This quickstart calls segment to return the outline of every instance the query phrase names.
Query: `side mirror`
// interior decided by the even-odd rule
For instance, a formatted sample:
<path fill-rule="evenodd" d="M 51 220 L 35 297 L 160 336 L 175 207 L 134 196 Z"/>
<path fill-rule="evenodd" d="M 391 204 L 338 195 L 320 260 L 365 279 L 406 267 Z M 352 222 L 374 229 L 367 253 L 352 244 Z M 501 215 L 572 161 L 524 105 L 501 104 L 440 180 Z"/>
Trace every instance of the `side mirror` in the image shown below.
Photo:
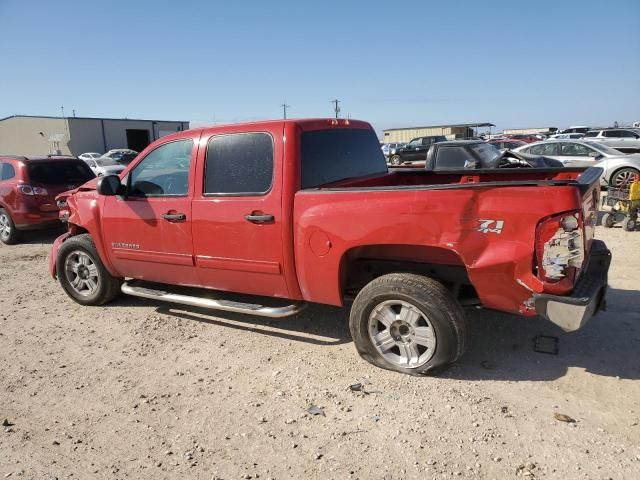
<path fill-rule="evenodd" d="M 111 196 L 119 195 L 123 194 L 124 190 L 124 186 L 121 184 L 120 179 L 117 175 L 108 175 L 102 177 L 98 179 L 96 187 L 97 191 L 100 195 Z"/>

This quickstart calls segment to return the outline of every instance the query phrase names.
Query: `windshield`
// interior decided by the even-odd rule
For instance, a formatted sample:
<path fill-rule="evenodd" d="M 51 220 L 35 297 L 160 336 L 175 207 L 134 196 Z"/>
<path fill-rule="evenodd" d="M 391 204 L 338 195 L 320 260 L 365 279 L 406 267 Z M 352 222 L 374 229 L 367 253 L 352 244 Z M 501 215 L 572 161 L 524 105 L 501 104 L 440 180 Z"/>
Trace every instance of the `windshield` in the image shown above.
<path fill-rule="evenodd" d="M 592 148 L 601 152 L 608 155 L 614 155 L 619 156 L 624 155 L 623 153 L 615 149 L 603 144 L 596 142 L 585 142 L 585 144 Z"/>
<path fill-rule="evenodd" d="M 312 188 L 346 179 L 386 173 L 387 169 L 386 162 L 379 145 L 375 132 L 367 129 L 342 128 L 344 129 L 332 129 L 303 132 L 301 136 L 301 189 Z"/>
<path fill-rule="evenodd" d="M 85 162 L 79 161 L 52 161 L 50 162 L 34 162 L 28 164 L 28 174 L 30 181 L 35 183 L 55 185 L 70 184 L 82 184 L 95 177 L 95 175 Z"/>
<path fill-rule="evenodd" d="M 106 158 L 100 158 L 95 160 L 96 164 L 101 167 L 106 166 L 112 166 L 119 165 L 115 160 L 108 158 L 104 157 Z"/>
<path fill-rule="evenodd" d="M 495 145 L 487 143 L 479 143 L 470 145 L 470 147 L 476 155 L 480 157 L 482 161 L 482 165 L 493 166 L 496 161 L 502 154 L 499 149 Z"/>

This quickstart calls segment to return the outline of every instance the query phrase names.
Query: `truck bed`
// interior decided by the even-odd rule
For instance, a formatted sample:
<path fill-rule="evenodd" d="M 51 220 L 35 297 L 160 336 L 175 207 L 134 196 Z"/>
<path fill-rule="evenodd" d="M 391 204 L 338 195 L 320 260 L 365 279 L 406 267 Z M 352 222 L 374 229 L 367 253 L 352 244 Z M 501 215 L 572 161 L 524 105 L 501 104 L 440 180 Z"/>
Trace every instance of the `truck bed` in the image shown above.
<path fill-rule="evenodd" d="M 499 184 L 556 184 L 563 184 L 574 183 L 587 168 L 576 168 L 512 169 L 508 168 L 500 169 L 460 171 L 428 171 L 418 168 L 390 170 L 387 174 L 355 179 L 349 179 L 319 187 L 321 189 L 341 190 L 346 189 L 375 189 L 402 188 L 429 187 L 434 189 L 449 188 L 456 188 L 465 184 L 482 184 L 486 186 L 495 186 Z"/>

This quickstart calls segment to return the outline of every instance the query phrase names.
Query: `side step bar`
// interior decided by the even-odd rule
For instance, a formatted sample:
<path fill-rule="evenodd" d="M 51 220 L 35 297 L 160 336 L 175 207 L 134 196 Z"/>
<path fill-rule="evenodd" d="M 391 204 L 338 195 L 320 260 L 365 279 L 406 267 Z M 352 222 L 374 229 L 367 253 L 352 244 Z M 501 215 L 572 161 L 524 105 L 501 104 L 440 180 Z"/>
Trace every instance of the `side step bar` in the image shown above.
<path fill-rule="evenodd" d="M 158 300 L 186 305 L 203 308 L 274 318 L 280 318 L 295 315 L 304 309 L 306 305 L 303 303 L 297 303 L 281 307 L 267 307 L 262 305 L 211 299 L 193 296 L 172 293 L 161 290 L 132 285 L 125 282 L 121 288 L 122 292 L 128 295 L 154 300 Z"/>

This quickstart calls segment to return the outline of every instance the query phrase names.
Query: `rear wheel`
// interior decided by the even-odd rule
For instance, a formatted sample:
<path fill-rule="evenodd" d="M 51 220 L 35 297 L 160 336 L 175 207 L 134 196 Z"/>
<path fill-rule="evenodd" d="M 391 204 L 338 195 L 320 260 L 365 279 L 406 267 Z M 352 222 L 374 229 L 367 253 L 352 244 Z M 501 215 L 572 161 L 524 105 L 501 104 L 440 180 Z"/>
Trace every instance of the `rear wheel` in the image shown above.
<path fill-rule="evenodd" d="M 357 295 L 350 313 L 350 329 L 356 348 L 363 359 L 379 367 L 413 375 L 424 375 L 455 361 L 464 353 L 466 342 L 466 329 L 463 310 L 447 289 L 438 282 L 429 278 L 413 274 L 397 273 L 382 276 L 367 284 Z"/>
<path fill-rule="evenodd" d="M 107 271 L 100 259 L 91 236 L 86 234 L 68 238 L 61 246 L 56 259 L 56 268 L 59 281 L 66 293 L 77 302 L 83 305 L 102 305 L 112 300 L 120 294 L 122 279 L 114 277 Z"/>
<path fill-rule="evenodd" d="M 4 208 L 0 208 L 0 241 L 7 245 L 11 245 L 15 244 L 19 241 L 20 233 L 16 228 L 14 223 L 9 214 Z"/>
<path fill-rule="evenodd" d="M 611 228 L 614 226 L 615 222 L 615 214 L 609 213 L 605 213 L 602 217 L 602 225 L 606 228 Z"/>
<path fill-rule="evenodd" d="M 391 165 L 397 166 L 401 164 L 402 162 L 401 157 L 398 155 L 393 155 L 390 161 Z"/>

